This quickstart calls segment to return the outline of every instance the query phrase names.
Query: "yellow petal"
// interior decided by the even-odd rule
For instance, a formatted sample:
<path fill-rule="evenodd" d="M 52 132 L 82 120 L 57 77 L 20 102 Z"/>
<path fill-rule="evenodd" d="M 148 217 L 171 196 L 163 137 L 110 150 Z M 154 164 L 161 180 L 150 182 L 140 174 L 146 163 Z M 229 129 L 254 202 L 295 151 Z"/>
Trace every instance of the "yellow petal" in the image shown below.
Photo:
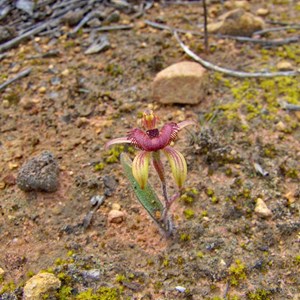
<path fill-rule="evenodd" d="M 150 154 L 150 152 L 142 151 L 138 153 L 134 159 L 132 165 L 132 171 L 133 175 L 139 184 L 142 190 L 146 186 L 148 178 L 149 162 L 151 152 Z"/>
<path fill-rule="evenodd" d="M 172 173 L 176 183 L 180 189 L 182 187 L 187 176 L 187 167 L 185 159 L 182 154 L 178 151 L 169 146 L 167 147 L 166 147 L 162 150 L 165 154 L 167 157 L 171 167 Z"/>

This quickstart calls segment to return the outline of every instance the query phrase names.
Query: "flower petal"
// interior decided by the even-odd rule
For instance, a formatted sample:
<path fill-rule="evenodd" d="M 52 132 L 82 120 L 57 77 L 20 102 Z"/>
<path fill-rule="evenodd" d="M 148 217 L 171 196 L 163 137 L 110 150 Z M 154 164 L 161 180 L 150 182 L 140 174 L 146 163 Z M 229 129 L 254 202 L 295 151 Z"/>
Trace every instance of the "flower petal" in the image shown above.
<path fill-rule="evenodd" d="M 117 144 L 127 143 L 131 143 L 131 140 L 126 137 L 122 137 L 118 138 L 111 140 L 105 144 L 105 149 L 106 149 L 112 145 Z"/>
<path fill-rule="evenodd" d="M 139 184 L 142 190 L 146 186 L 148 178 L 149 162 L 151 152 L 142 151 L 140 152 L 138 152 L 138 153 L 135 157 L 132 164 L 132 171 L 133 175 Z"/>
<path fill-rule="evenodd" d="M 195 127 L 196 123 L 195 122 L 190 120 L 185 120 L 187 121 L 183 121 L 179 123 L 177 123 L 177 125 L 179 129 L 180 130 L 187 126 L 192 125 L 194 125 Z"/>
<path fill-rule="evenodd" d="M 167 157 L 170 164 L 173 176 L 178 187 L 181 188 L 187 176 L 187 167 L 185 159 L 182 154 L 178 151 L 169 146 L 167 146 L 162 150 L 165 154 Z"/>

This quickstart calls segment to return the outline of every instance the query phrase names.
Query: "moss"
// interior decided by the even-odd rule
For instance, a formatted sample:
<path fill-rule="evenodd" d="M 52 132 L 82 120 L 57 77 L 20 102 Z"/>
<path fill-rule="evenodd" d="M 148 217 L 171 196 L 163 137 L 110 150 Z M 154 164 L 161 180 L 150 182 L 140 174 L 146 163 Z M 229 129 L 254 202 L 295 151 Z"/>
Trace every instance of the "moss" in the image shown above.
<path fill-rule="evenodd" d="M 215 204 L 219 202 L 219 200 L 215 195 L 211 197 L 211 201 L 214 205 Z"/>
<path fill-rule="evenodd" d="M 167 258 L 165 258 L 162 263 L 162 264 L 164 267 L 168 267 L 170 263 L 170 260 Z"/>
<path fill-rule="evenodd" d="M 190 241 L 191 237 L 190 235 L 186 233 L 182 233 L 181 235 L 180 233 L 180 240 L 184 242 Z"/>
<path fill-rule="evenodd" d="M 111 63 L 112 64 L 108 64 L 105 69 L 106 72 L 113 77 L 116 77 L 123 74 L 123 71 L 120 65 L 115 64 Z"/>
<path fill-rule="evenodd" d="M 2 288 L 0 292 L 0 295 L 5 294 L 3 293 L 14 291 L 16 288 L 16 286 L 14 282 L 13 281 L 9 281 L 11 282 L 6 283 Z"/>
<path fill-rule="evenodd" d="M 294 258 L 295 264 L 300 265 L 300 254 L 296 255 L 295 260 Z"/>
<path fill-rule="evenodd" d="M 68 286 L 63 285 L 59 290 L 56 296 L 57 296 L 57 299 L 62 300 L 66 300 L 70 299 L 72 292 L 72 288 Z"/>
<path fill-rule="evenodd" d="M 184 214 L 187 220 L 188 219 L 192 219 L 193 218 L 195 214 L 194 210 L 190 209 L 186 209 L 184 210 Z"/>
<path fill-rule="evenodd" d="M 105 165 L 105 164 L 101 162 L 102 163 L 99 163 L 94 166 L 94 170 L 96 171 L 100 171 L 104 169 Z"/>
<path fill-rule="evenodd" d="M 268 300 L 272 298 L 268 297 L 271 295 L 271 292 L 266 290 L 260 289 L 257 290 L 253 292 L 249 292 L 247 295 L 247 299 L 252 300 Z"/>
<path fill-rule="evenodd" d="M 19 102 L 21 98 L 20 93 L 17 91 L 14 90 L 12 91 L 8 94 L 5 96 L 5 100 L 7 100 L 8 101 L 10 105 L 17 105 Z"/>
<path fill-rule="evenodd" d="M 124 151 L 124 146 L 122 145 L 118 145 L 116 146 L 115 146 L 110 149 L 103 155 L 107 158 L 105 158 L 105 162 L 109 164 L 118 162 L 119 160 L 120 153 Z"/>
<path fill-rule="evenodd" d="M 193 187 L 191 188 L 185 188 L 181 196 L 180 195 L 180 200 L 184 202 L 186 204 L 192 204 L 195 200 L 196 197 L 199 193 L 197 189 Z"/>
<path fill-rule="evenodd" d="M 199 251 L 196 253 L 196 256 L 201 259 L 204 257 L 204 256 L 203 252 Z"/>
<path fill-rule="evenodd" d="M 120 292 L 118 289 L 114 288 L 105 287 L 101 287 L 95 292 L 92 291 L 92 289 L 88 289 L 88 290 L 77 295 L 75 299 L 80 300 L 116 300 L 120 299 Z"/>
<path fill-rule="evenodd" d="M 206 191 L 206 194 L 210 197 L 212 197 L 214 195 L 214 191 L 212 189 L 208 188 Z"/>
<path fill-rule="evenodd" d="M 126 281 L 126 276 L 122 274 L 117 274 L 115 279 L 116 281 L 116 282 L 120 283 L 124 281 Z"/>
<path fill-rule="evenodd" d="M 244 264 L 238 259 L 237 259 L 234 264 L 231 265 L 229 269 L 230 279 L 230 281 L 231 285 L 236 286 L 238 286 L 241 281 L 246 279 L 246 268 Z"/>

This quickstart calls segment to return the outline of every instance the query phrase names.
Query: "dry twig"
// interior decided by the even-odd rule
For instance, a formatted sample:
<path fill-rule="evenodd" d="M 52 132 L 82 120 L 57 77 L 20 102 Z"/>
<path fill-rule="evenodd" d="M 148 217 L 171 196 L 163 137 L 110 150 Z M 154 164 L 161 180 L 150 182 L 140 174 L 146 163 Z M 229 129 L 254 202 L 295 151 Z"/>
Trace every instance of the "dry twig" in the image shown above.
<path fill-rule="evenodd" d="M 217 66 L 203 59 L 197 55 L 184 44 L 180 39 L 177 32 L 175 31 L 174 30 L 174 35 L 179 44 L 186 54 L 199 63 L 204 67 L 211 70 L 223 73 L 230 76 L 242 78 L 249 78 L 268 77 L 268 78 L 280 76 L 293 76 L 300 75 L 299 71 L 274 72 L 247 72 L 237 71 Z"/>
<path fill-rule="evenodd" d="M 28 68 L 23 71 L 19 73 L 14 77 L 8 80 L 2 84 L 0 86 L 0 91 L 4 89 L 9 85 L 14 82 L 28 75 L 29 75 L 29 74 L 32 70 L 32 68 Z"/>

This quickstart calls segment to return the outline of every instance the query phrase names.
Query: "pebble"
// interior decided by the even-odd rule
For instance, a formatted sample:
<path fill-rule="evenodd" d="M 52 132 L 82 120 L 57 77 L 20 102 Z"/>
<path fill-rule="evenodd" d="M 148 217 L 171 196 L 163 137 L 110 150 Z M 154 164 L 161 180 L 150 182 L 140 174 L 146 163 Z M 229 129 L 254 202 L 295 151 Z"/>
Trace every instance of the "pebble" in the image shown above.
<path fill-rule="evenodd" d="M 120 211 L 121 209 L 121 205 L 117 203 L 113 203 L 112 206 L 112 210 L 116 210 Z"/>
<path fill-rule="evenodd" d="M 102 272 L 98 269 L 90 269 L 92 270 L 83 271 L 82 274 L 85 279 L 88 279 L 95 280 L 95 281 L 100 279 L 101 273 Z"/>
<path fill-rule="evenodd" d="M 46 87 L 42 86 L 44 87 L 41 87 L 38 89 L 39 93 L 43 94 L 47 91 Z"/>
<path fill-rule="evenodd" d="M 62 17 L 62 22 L 70 26 L 74 26 L 78 24 L 82 19 L 84 15 L 84 11 L 82 10 L 78 10 L 76 11 L 70 11 Z"/>
<path fill-rule="evenodd" d="M 197 104 L 204 100 L 205 96 L 206 96 L 209 83 L 207 70 L 199 64 L 194 62 L 184 61 L 170 66 L 158 73 L 155 78 L 152 85 L 152 94 L 153 100 L 166 104 L 172 104 L 176 103 L 185 104 Z"/>
<path fill-rule="evenodd" d="M 29 279 L 26 283 L 23 290 L 23 300 L 36 300 L 45 299 L 42 297 L 46 294 L 51 294 L 51 292 L 55 292 L 61 285 L 61 281 L 52 274 L 50 273 L 38 273 L 38 274 Z"/>
<path fill-rule="evenodd" d="M 44 151 L 39 155 L 34 157 L 28 161 L 23 164 L 19 171 L 17 178 L 17 184 L 20 189 L 26 192 L 31 191 L 37 191 L 54 192 L 57 190 L 59 182 L 58 179 L 59 167 L 57 162 L 53 154 L 48 151 Z"/>
<path fill-rule="evenodd" d="M 119 224 L 123 222 L 125 219 L 125 213 L 121 211 L 112 209 L 108 214 L 108 222 L 111 223 Z"/>
<path fill-rule="evenodd" d="M 286 125 L 281 121 L 279 121 L 275 126 L 278 131 L 282 131 L 283 133 L 286 129 Z"/>
<path fill-rule="evenodd" d="M 14 37 L 17 35 L 16 31 L 13 27 L 5 26 L 0 26 L 0 44 L 12 39 Z"/>
<path fill-rule="evenodd" d="M 272 212 L 267 206 L 264 201 L 260 198 L 259 197 L 256 201 L 256 203 L 255 210 L 254 210 L 257 215 L 263 218 L 267 218 L 272 216 Z"/>
<path fill-rule="evenodd" d="M 287 71 L 292 70 L 294 69 L 292 63 L 291 63 L 288 61 L 282 61 L 278 62 L 276 66 L 279 71 Z"/>
<path fill-rule="evenodd" d="M 270 12 L 268 9 L 264 8 L 259 8 L 256 12 L 257 15 L 262 17 L 267 16 Z"/>
<path fill-rule="evenodd" d="M 236 9 L 228 12 L 219 17 L 219 22 L 209 24 L 207 29 L 209 33 L 218 33 L 226 35 L 239 36 L 247 36 L 251 37 L 254 32 L 261 30 L 265 27 L 265 23 L 262 18 L 256 16 L 242 9 Z"/>
<path fill-rule="evenodd" d="M 0 277 L 3 277 L 5 275 L 5 271 L 0 267 Z"/>
<path fill-rule="evenodd" d="M 60 73 L 62 74 L 60 75 L 65 76 L 69 76 L 70 72 L 69 69 L 66 69 Z"/>
<path fill-rule="evenodd" d="M 6 99 L 2 101 L 3 108 L 9 108 L 10 106 L 10 102 Z"/>

